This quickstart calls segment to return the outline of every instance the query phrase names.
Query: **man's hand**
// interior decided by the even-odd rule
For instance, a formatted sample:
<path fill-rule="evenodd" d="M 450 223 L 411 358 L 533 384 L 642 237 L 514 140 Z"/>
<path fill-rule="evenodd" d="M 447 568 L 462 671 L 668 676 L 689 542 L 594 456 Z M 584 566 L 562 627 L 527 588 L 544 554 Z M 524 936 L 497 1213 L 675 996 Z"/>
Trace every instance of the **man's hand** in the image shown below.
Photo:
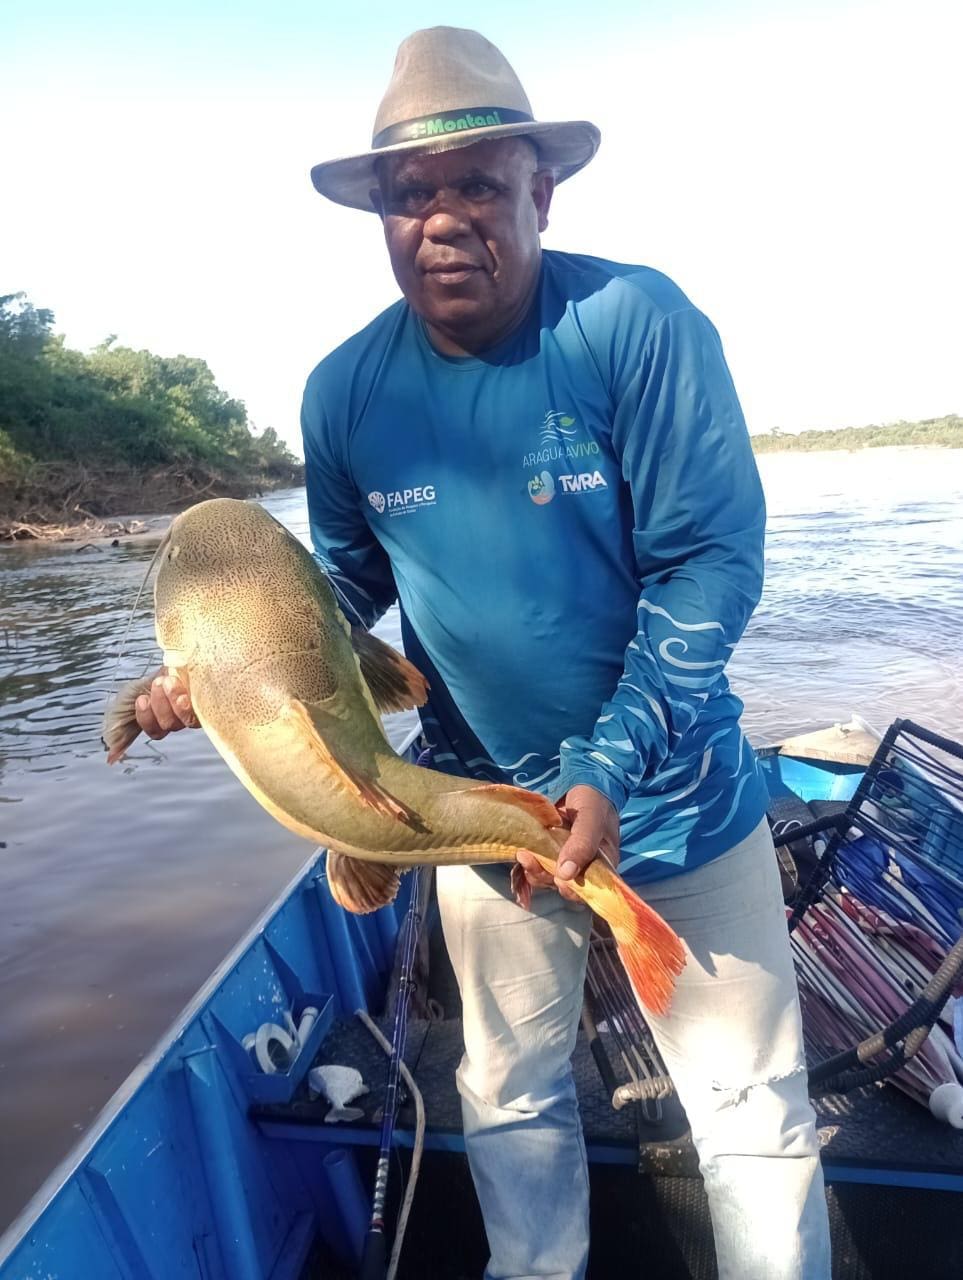
<path fill-rule="evenodd" d="M 149 737 L 156 740 L 182 729 L 199 727 L 195 716 L 187 689 L 162 667 L 151 683 L 150 694 L 138 697 L 135 704 L 135 718 L 142 731 Z"/>
<path fill-rule="evenodd" d="M 578 877 L 601 851 L 614 866 L 619 861 L 619 814 L 607 798 L 593 787 L 582 784 L 570 789 L 557 805 L 560 811 L 571 823 L 571 832 L 560 850 L 554 878 L 542 868 L 532 853 L 520 849 L 516 856 L 530 886 L 538 888 L 556 888 L 561 895 L 571 902 L 581 902 L 568 883 Z"/>

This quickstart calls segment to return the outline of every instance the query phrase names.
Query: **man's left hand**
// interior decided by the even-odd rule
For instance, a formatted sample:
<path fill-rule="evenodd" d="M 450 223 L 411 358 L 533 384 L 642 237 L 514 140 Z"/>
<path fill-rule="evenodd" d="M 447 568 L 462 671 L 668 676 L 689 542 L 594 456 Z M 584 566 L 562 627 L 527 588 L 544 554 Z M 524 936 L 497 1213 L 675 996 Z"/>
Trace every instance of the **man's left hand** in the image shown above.
<path fill-rule="evenodd" d="M 560 850 L 554 877 L 543 869 L 533 854 L 526 850 L 519 850 L 516 856 L 528 882 L 534 888 L 554 888 L 569 901 L 577 903 L 581 901 L 568 883 L 580 875 L 601 851 L 614 866 L 619 860 L 619 814 L 609 800 L 600 792 L 588 785 L 580 784 L 571 788 L 556 805 L 571 824 L 570 835 Z"/>

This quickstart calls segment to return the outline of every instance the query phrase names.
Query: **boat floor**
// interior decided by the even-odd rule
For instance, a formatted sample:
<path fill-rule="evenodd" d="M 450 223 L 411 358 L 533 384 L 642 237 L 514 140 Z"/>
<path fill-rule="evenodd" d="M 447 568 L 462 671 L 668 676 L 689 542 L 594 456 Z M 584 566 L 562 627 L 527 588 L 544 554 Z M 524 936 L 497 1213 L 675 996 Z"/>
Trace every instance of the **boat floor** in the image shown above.
<path fill-rule="evenodd" d="M 940 1122 L 893 1087 L 888 1085 L 814 1099 L 825 1172 L 850 1181 L 881 1181 L 936 1186 L 948 1178 L 947 1189 L 963 1190 L 963 1133 Z M 431 1021 L 409 1018 L 405 1059 L 426 1102 L 427 1149 L 464 1150 L 460 1105 L 454 1074 L 463 1052 L 460 994 L 443 939 L 436 902 L 433 898 L 426 918 L 421 958 L 425 1000 L 444 1012 L 445 1018 Z M 661 1105 L 662 1119 L 649 1124 L 639 1103 L 615 1112 L 606 1093 L 581 1027 L 572 1060 L 586 1145 L 592 1162 L 631 1164 L 655 1176 L 698 1177 L 698 1163 L 682 1107 L 674 1096 Z M 377 1144 L 388 1060 L 363 1025 L 357 1019 L 336 1021 L 324 1042 L 316 1062 L 356 1066 L 371 1092 L 352 1104 L 364 1110 L 365 1118 L 350 1125 L 323 1123 L 329 1107 L 325 1100 L 309 1101 L 304 1085 L 290 1106 L 259 1108 L 256 1114 L 262 1122 L 318 1129 L 321 1140 L 341 1144 Z M 398 1141 L 411 1144 L 415 1125 L 414 1106 L 407 1099 L 399 1109 Z M 625 1079 L 616 1047 L 605 1031 L 599 1032 L 619 1080 Z M 393 1027 L 382 1019 L 382 1032 L 391 1040 Z"/>
<path fill-rule="evenodd" d="M 824 1159 L 833 1250 L 832 1273 L 853 1280 L 903 1280 L 913 1274 L 932 1280 L 958 1280 L 963 1273 L 963 1233 L 956 1228 L 963 1182 L 963 1133 L 947 1128 L 889 1085 L 815 1100 Z M 635 1104 L 616 1113 L 610 1106 L 586 1042 L 580 1032 L 573 1063 L 590 1163 L 592 1244 L 587 1280 L 717 1280 L 713 1240 L 707 1200 L 681 1107 L 672 1099 L 659 1126 L 639 1124 Z M 463 1149 L 460 1107 L 453 1074 L 462 1053 L 460 1020 L 409 1023 L 406 1060 L 425 1098 L 428 1138 L 398 1280 L 478 1280 L 489 1256 L 484 1228 Z M 386 1057 L 360 1022 L 335 1024 L 317 1061 L 357 1066 L 372 1091 L 353 1104 L 364 1108 L 365 1118 L 350 1125 L 324 1123 L 330 1104 L 301 1095 L 291 1105 L 256 1108 L 260 1127 L 275 1138 L 347 1146 L 355 1149 L 364 1186 L 373 1185 L 386 1077 Z M 350 1280 L 356 1272 L 320 1250 L 302 1273 L 304 1280 Z M 400 1146 L 411 1146 L 415 1122 L 413 1104 L 407 1098 L 400 1109 L 396 1134 Z M 395 1222 L 401 1178 L 396 1171 L 391 1175 L 387 1222 Z M 306 1159 L 318 1159 L 318 1146 L 302 1148 Z M 410 1157 L 402 1152 L 397 1162 L 407 1170 Z"/>
<path fill-rule="evenodd" d="M 963 1133 L 948 1128 L 889 1085 L 815 1099 L 824 1164 L 833 1246 L 833 1274 L 852 1280 L 902 1280 L 913 1273 L 934 1280 L 958 1280 L 963 1273 L 963 1232 L 946 1229 L 958 1217 L 963 1180 Z M 708 1206 L 683 1110 L 675 1098 L 664 1102 L 659 1124 L 645 1122 L 640 1105 L 613 1111 L 581 1028 L 572 1061 L 590 1166 L 592 1194 L 590 1279 L 714 1280 L 716 1272 Z M 424 1097 L 427 1125 L 426 1149 L 398 1280 L 478 1280 L 488 1256 L 483 1223 L 465 1157 L 455 1071 L 462 1054 L 461 1002 L 435 919 L 427 922 L 430 941 L 427 993 L 449 1015 L 440 1020 L 409 1019 L 405 1059 Z M 265 1132 L 282 1141 L 354 1147 L 365 1186 L 373 1182 L 388 1059 L 358 1019 L 334 1023 L 318 1054 L 317 1062 L 356 1066 L 371 1091 L 355 1102 L 365 1117 L 351 1124 L 326 1124 L 327 1101 L 310 1099 L 304 1086 L 288 1106 L 258 1106 L 251 1113 Z M 412 1146 L 416 1119 L 412 1102 L 403 1094 L 395 1133 L 399 1147 Z M 336 1280 L 353 1275 L 330 1256 L 317 1256 L 303 1276 Z M 389 1222 L 394 1222 L 400 1177 L 390 1178 Z M 618 1075 L 618 1056 L 607 1032 L 600 1033 Z M 390 1040 L 391 1018 L 379 1022 Z"/>
<path fill-rule="evenodd" d="M 814 1099 L 826 1178 L 838 1175 L 848 1181 L 877 1181 L 938 1187 L 956 1179 L 963 1191 L 963 1133 L 941 1123 L 891 1086 L 881 1086 Z M 581 1033 L 572 1059 L 586 1144 L 592 1161 L 635 1165 L 652 1176 L 697 1177 L 697 1159 L 681 1105 L 673 1097 L 662 1104 L 663 1118 L 657 1123 L 646 1122 L 637 1103 L 615 1112 L 608 1100 L 586 1040 Z M 365 1118 L 349 1125 L 324 1123 L 331 1106 L 323 1099 L 311 1101 L 303 1090 L 291 1104 L 257 1107 L 254 1114 L 262 1126 L 317 1130 L 314 1139 L 340 1145 L 378 1145 L 387 1059 L 360 1022 L 337 1022 L 324 1042 L 317 1062 L 349 1065 L 358 1068 L 371 1091 L 351 1104 L 364 1110 Z M 425 1100 L 428 1149 L 463 1150 L 460 1103 L 454 1074 L 462 1053 L 461 1019 L 437 1021 L 409 1021 L 405 1059 Z M 413 1103 L 407 1098 L 398 1113 L 398 1140 L 408 1145 L 413 1139 L 415 1120 Z M 604 1030 L 600 1034 L 614 1063 L 618 1056 Z M 390 1039 L 391 1026 L 381 1026 Z"/>

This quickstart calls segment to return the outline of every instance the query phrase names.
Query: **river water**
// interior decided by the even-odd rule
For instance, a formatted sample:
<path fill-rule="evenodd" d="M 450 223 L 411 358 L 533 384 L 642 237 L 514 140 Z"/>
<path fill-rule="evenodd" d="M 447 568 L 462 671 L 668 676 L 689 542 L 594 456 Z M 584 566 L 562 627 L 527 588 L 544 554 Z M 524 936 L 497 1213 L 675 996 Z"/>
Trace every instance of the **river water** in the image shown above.
<path fill-rule="evenodd" d="M 110 547 L 20 546 L 0 549 L 0 1226 L 13 1216 L 234 942 L 312 853 L 311 845 L 283 830 L 243 791 L 201 733 L 183 733 L 159 745 L 138 741 L 125 763 L 108 771 L 98 739 L 101 714 L 125 620 L 154 548 L 149 538 Z M 963 730 L 963 451 L 885 449 L 852 453 L 763 455 L 760 461 L 769 507 L 766 594 L 730 664 L 731 681 L 746 703 L 745 727 L 757 745 L 858 714 L 880 729 L 902 714 L 959 740 Z M 136 675 L 155 657 L 148 597 L 142 599 L 132 626 L 124 675 Z M 273 496 L 264 504 L 300 537 L 308 537 L 303 489 Z M 389 614 L 379 631 L 397 643 L 398 618 Z"/>

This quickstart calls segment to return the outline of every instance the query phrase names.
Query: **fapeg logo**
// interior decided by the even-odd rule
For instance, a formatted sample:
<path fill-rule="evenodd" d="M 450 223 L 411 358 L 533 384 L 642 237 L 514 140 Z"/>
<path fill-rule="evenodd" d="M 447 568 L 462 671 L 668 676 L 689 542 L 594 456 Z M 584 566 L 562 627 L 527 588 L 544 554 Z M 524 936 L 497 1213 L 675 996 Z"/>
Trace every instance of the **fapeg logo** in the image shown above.
<path fill-rule="evenodd" d="M 424 508 L 436 505 L 437 499 L 435 485 L 427 484 L 393 491 L 373 491 L 367 495 L 369 504 L 380 516 L 387 511 L 389 517 L 412 514 Z"/>

